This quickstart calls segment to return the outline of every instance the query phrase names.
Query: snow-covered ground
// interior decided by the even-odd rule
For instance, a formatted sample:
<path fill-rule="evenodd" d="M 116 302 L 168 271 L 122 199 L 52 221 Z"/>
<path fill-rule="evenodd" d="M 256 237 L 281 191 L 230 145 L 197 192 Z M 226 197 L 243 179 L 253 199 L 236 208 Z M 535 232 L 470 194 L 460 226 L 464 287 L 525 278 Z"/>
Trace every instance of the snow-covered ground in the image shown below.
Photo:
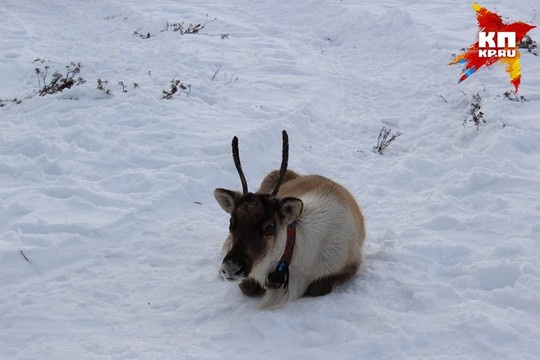
<path fill-rule="evenodd" d="M 478 29 L 470 1 L 235 1 L 6 0 L 0 4 L 0 116 L 0 359 L 538 359 L 540 344 L 540 57 L 523 52 L 521 93 L 528 102 L 512 102 L 501 96 L 512 87 L 502 65 L 482 70 L 457 86 L 460 68 L 448 66 L 453 54 L 473 43 Z M 290 168 L 302 173 L 320 173 L 346 185 L 360 202 L 368 228 L 363 269 L 355 279 L 324 298 L 302 298 L 278 310 L 260 311 L 256 299 L 244 298 L 236 284 L 222 280 L 217 273 L 229 219 L 212 197 L 214 187 L 241 188 L 230 153 L 230 139 L 238 134 L 244 170 L 253 190 L 269 170 L 279 167 L 282 128 L 290 133 Z M 39 96 L 35 68 L 63 71 L 70 62 L 79 63 L 86 83 L 55 95 Z M 482 2 L 509 20 L 540 22 L 536 0 Z M 382 156 L 372 151 L 382 126 L 402 133 Z M 462 126 L 478 93 L 486 124 Z M 207 26 L 196 36 L 164 30 L 168 23 L 203 24 Z M 161 97 L 174 79 L 192 87 L 168 101 Z M 97 89 L 97 79 L 106 80 L 110 95 Z M 540 41 L 540 31 L 534 28 L 530 37 Z"/>

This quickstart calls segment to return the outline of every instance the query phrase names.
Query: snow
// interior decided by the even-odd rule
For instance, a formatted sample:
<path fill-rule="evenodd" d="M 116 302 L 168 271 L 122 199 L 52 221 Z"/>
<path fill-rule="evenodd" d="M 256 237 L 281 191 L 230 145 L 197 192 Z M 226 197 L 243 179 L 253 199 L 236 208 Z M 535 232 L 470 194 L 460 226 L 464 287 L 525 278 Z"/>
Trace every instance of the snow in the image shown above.
<path fill-rule="evenodd" d="M 540 350 L 540 110 L 540 61 L 530 53 L 522 52 L 522 83 L 519 91 L 529 102 L 511 102 L 501 95 L 512 88 L 502 65 L 482 70 L 457 86 L 460 68 L 447 66 L 454 52 L 473 43 L 477 29 L 470 1 L 406 2 L 308 1 L 87 1 L 62 0 L 51 2 L 23 0 L 3 2 L 0 12 L 0 99 L 22 99 L 21 103 L 6 102 L 0 112 L 0 359 L 294 359 L 536 359 Z M 363 210 L 368 231 L 363 269 L 354 280 L 322 298 L 302 298 L 278 310 L 260 311 L 256 300 L 243 296 L 235 283 L 223 281 L 217 272 L 229 220 L 211 195 L 215 187 L 241 188 L 230 153 L 230 139 L 237 134 L 244 168 L 251 190 L 280 163 L 281 132 L 285 128 L 290 135 L 290 168 L 304 174 L 319 173 L 342 183 L 356 196 Z M 51 74 L 72 63 L 80 63 L 85 84 L 57 94 L 39 97 L 35 68 L 49 65 Z M 534 0 L 492 1 L 481 4 L 510 19 L 537 23 Z M 372 151 L 382 125 L 403 133 L 382 156 Z M 208 13 L 208 24 L 197 36 L 163 31 L 167 22 L 204 23 Z M 486 124 L 462 124 L 478 92 Z M 165 101 L 161 93 L 176 79 L 192 89 Z M 107 80 L 111 95 L 96 89 L 97 79 Z M 540 30 L 534 29 L 529 36 L 540 41 Z M 152 35 L 144 40 L 133 32 Z"/>

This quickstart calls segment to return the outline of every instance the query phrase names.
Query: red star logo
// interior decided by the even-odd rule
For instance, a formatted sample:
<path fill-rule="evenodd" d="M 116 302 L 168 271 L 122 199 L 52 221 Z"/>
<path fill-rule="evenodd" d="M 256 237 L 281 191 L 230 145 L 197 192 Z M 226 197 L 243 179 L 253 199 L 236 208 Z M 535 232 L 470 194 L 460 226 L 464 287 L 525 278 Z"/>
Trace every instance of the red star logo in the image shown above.
<path fill-rule="evenodd" d="M 480 48 L 479 41 L 472 45 L 465 53 L 455 57 L 449 65 L 458 64 L 465 64 L 459 82 L 463 81 L 483 66 L 488 67 L 498 62 L 502 64 L 506 64 L 506 71 L 510 76 L 510 82 L 514 85 L 516 94 L 517 93 L 521 77 L 521 69 L 519 60 L 520 54 L 517 48 L 519 43 L 530 30 L 536 27 L 522 22 L 516 22 L 508 24 L 504 24 L 500 16 L 475 3 L 472 8 L 476 11 L 479 31 L 486 33 L 515 33 L 515 46 L 510 47 L 506 46 L 503 48 L 497 47 Z M 488 52 L 494 54 L 494 56 L 486 56 Z M 495 52 L 489 52 L 489 50 L 495 50 Z M 498 50 L 504 50 L 502 53 Z"/>

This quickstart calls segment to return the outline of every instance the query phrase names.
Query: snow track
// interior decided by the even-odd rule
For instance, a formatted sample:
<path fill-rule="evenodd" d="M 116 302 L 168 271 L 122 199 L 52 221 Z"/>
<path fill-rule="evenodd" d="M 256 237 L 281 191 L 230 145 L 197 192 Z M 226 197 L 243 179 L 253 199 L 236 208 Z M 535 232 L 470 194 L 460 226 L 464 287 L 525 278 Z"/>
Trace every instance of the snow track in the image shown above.
<path fill-rule="evenodd" d="M 501 66 L 480 71 L 458 86 L 459 69 L 447 66 L 454 53 L 474 39 L 476 27 L 470 2 L 433 2 L 281 1 L 57 1 L 53 3 L 38 1 L 6 1 L 0 9 L 0 96 L 5 106 L 0 107 L 0 359 L 329 359 L 536 359 L 540 351 L 540 183 L 540 63 L 534 55 L 523 52 L 521 93 L 529 102 L 511 102 L 501 95 L 511 87 Z M 368 231 L 363 269 L 355 279 L 324 298 L 303 298 L 275 311 L 258 311 L 257 300 L 244 297 L 235 283 L 225 282 L 217 275 L 228 219 L 212 197 L 214 187 L 240 188 L 230 151 L 230 139 L 238 134 L 243 167 L 251 189 L 256 188 L 265 174 L 279 166 L 282 128 L 290 133 L 290 168 L 302 173 L 319 173 L 342 183 L 356 196 L 364 212 Z M 80 63 L 85 84 L 52 96 L 38 97 L 35 67 L 61 71 L 71 62 Z M 523 0 L 510 3 L 496 1 L 483 5 L 515 20 L 534 21 L 534 1 Z M 382 126 L 404 132 L 382 156 L 372 151 Z M 208 23 L 200 35 L 183 35 L 165 30 L 167 22 L 204 23 L 208 13 Z M 473 96 L 478 93 L 487 124 L 463 126 Z M 160 98 L 175 79 L 191 87 L 169 101 Z M 110 95 L 97 89 L 97 79 L 106 80 Z M 538 42 L 540 32 L 536 29 L 529 34 Z M 22 103 L 4 102 L 17 97 Z"/>

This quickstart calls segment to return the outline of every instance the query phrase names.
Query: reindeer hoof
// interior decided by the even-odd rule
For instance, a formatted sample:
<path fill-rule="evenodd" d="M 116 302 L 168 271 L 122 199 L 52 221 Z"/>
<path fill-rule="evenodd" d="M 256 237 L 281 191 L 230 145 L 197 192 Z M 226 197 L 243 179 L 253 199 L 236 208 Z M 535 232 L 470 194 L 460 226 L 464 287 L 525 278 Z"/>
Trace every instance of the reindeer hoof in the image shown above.
<path fill-rule="evenodd" d="M 252 297 L 256 296 L 260 296 L 264 294 L 265 290 L 258 282 L 253 279 L 249 278 L 248 279 L 244 279 L 239 285 L 239 286 L 241 290 L 244 295 Z"/>

